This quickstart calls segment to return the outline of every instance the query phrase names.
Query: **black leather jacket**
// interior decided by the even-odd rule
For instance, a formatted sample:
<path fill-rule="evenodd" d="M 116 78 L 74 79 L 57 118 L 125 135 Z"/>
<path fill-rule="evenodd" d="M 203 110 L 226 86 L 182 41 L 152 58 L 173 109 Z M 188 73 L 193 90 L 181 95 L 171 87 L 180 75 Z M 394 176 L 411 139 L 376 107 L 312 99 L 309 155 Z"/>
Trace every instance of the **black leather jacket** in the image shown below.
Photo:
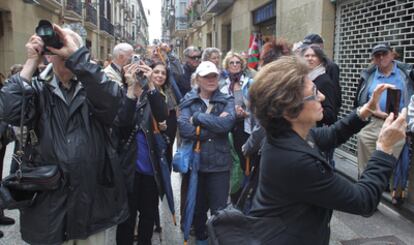
<path fill-rule="evenodd" d="M 277 244 L 284 245 L 300 245 L 304 244 L 323 245 L 329 244 L 330 228 L 329 226 L 333 209 L 349 213 L 369 215 L 375 211 L 396 162 L 396 158 L 381 151 L 374 151 L 366 169 L 357 183 L 352 183 L 335 173 L 331 166 L 320 152 L 328 150 L 343 143 L 365 126 L 367 122 L 360 121 L 355 112 L 328 127 L 312 128 L 306 141 L 291 129 L 280 136 L 268 135 L 267 140 L 262 149 L 261 164 L 258 187 L 253 200 L 251 215 L 261 217 L 280 217 L 283 221 L 285 229 L 281 231 L 277 240 Z"/>
<path fill-rule="evenodd" d="M 26 100 L 25 124 L 36 132 L 37 142 L 32 138 L 33 150 L 32 157 L 35 165 L 57 164 L 65 176 L 58 190 L 39 193 L 33 206 L 20 210 L 21 217 L 20 222 L 22 239 L 31 244 L 61 244 L 64 240 L 79 239 L 84 239 L 91 235 L 116 225 L 126 219 L 128 215 L 126 192 L 123 184 L 117 155 L 109 136 L 109 130 L 117 113 L 119 102 L 122 96 L 119 86 L 114 82 L 108 80 L 98 65 L 89 62 L 90 57 L 89 51 L 83 46 L 68 58 L 65 65 L 76 75 L 78 82 L 72 99 L 69 103 L 65 100 L 59 87 L 53 80 L 51 76 L 42 80 L 38 77 L 34 77 L 31 83 L 24 82 L 25 87 L 20 86 L 23 79 L 17 74 L 10 78 L 8 83 L 0 90 L 0 120 L 19 127 L 22 99 Z M 23 88 L 26 92 L 23 98 Z"/>

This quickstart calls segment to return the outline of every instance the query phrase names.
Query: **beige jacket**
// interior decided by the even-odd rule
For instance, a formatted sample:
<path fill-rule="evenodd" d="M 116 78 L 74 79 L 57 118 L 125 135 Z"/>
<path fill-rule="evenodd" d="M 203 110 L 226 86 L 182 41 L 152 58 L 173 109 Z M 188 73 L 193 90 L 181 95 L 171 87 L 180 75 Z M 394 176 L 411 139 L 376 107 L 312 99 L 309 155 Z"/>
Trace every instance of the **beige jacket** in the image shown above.
<path fill-rule="evenodd" d="M 122 77 L 120 73 L 112 67 L 113 65 L 114 64 L 109 64 L 104 70 L 105 74 L 107 75 L 109 79 L 118 83 L 121 87 L 123 86 L 122 81 Z"/>

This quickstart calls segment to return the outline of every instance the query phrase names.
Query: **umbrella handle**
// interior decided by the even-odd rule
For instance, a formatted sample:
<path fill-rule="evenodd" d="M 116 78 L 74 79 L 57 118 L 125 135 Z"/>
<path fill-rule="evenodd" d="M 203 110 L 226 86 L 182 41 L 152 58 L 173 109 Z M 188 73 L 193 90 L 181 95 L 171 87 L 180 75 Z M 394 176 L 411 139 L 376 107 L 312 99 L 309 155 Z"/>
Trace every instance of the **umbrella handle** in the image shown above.
<path fill-rule="evenodd" d="M 174 225 L 175 227 L 177 225 L 176 218 L 175 214 L 172 214 L 172 217 Z"/>
<path fill-rule="evenodd" d="M 246 156 L 245 160 L 246 158 L 245 166 L 246 164 L 245 169 L 245 175 L 248 176 L 250 175 L 250 156 Z"/>
<path fill-rule="evenodd" d="M 201 128 L 202 127 L 198 126 L 196 128 L 196 139 L 197 137 L 196 145 L 194 151 L 199 152 L 201 151 L 201 143 L 199 137 L 201 132 Z"/>

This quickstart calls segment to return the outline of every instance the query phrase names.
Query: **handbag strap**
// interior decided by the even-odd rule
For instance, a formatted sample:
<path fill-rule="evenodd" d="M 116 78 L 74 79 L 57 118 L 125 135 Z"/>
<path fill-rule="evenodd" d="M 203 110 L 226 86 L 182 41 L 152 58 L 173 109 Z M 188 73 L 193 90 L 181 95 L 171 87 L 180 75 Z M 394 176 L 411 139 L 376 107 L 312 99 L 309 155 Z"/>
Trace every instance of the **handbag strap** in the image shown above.
<path fill-rule="evenodd" d="M 19 180 L 22 176 L 22 166 L 23 160 L 22 160 L 25 153 L 24 150 L 26 142 L 24 140 L 25 135 L 27 135 L 27 129 L 24 128 L 24 119 L 26 107 L 26 99 L 25 97 L 26 93 L 24 85 L 24 84 L 19 78 L 19 85 L 21 86 L 22 90 L 22 97 L 21 101 L 22 105 L 21 104 L 20 121 L 19 125 L 20 127 L 20 140 L 17 151 L 13 154 L 12 158 L 15 160 L 18 165 L 18 167 L 15 173 L 16 173 L 16 176 Z"/>

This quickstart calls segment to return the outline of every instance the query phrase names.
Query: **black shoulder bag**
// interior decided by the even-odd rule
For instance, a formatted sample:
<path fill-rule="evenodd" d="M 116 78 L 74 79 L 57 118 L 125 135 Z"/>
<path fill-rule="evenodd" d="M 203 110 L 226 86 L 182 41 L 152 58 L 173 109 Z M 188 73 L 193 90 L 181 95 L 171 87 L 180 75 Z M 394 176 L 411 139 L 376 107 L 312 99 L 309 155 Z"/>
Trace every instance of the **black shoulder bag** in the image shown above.
<path fill-rule="evenodd" d="M 257 187 L 258 168 L 254 168 L 249 183 L 245 187 L 235 207 L 231 204 L 211 216 L 207 222 L 210 244 L 215 245 L 271 245 L 278 244 L 278 240 L 280 233 L 286 229 L 286 225 L 280 217 L 257 217 L 251 216 L 242 211 L 243 210 L 250 209 L 251 204 L 246 202 L 251 202 L 252 196 Z"/>
<path fill-rule="evenodd" d="M 27 130 L 23 130 L 24 122 L 24 118 L 26 107 L 25 90 L 23 82 L 19 82 L 22 88 L 22 102 L 20 124 L 20 128 L 22 131 L 20 135 L 20 142 L 17 150 L 13 155 L 13 159 L 18 163 L 18 169 L 13 173 L 3 179 L 1 183 L 0 192 L 0 208 L 5 209 L 18 209 L 30 206 L 33 204 L 39 192 L 55 190 L 59 188 L 62 179 L 62 175 L 57 164 L 45 164 L 29 163 L 26 156 L 24 157 L 25 153 L 24 149 L 28 140 L 24 140 L 24 135 L 28 133 Z"/>

